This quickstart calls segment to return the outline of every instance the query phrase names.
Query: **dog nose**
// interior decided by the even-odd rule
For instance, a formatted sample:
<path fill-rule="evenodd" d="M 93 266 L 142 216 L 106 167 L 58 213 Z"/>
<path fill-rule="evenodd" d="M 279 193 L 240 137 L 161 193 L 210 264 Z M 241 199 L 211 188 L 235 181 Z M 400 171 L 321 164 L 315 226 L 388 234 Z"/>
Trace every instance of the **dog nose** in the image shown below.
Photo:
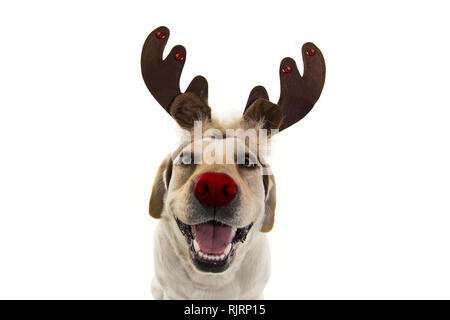
<path fill-rule="evenodd" d="M 209 172 L 205 173 L 198 177 L 194 187 L 194 193 L 197 199 L 201 202 L 209 206 L 214 207 L 220 207 L 225 205 L 231 201 L 235 196 L 237 192 L 237 188 L 236 184 L 232 178 L 224 173 Z"/>

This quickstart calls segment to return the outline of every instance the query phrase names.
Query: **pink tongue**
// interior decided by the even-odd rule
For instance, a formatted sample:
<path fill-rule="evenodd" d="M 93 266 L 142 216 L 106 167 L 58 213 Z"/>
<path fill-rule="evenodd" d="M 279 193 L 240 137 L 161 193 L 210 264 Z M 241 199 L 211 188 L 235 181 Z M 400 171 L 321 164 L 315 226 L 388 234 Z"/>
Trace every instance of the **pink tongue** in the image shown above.
<path fill-rule="evenodd" d="M 194 238 L 197 242 L 202 252 L 206 253 L 210 253 L 219 254 L 223 253 L 228 244 L 232 241 L 233 236 L 231 227 L 222 225 L 215 225 L 211 223 L 204 223 L 195 226 Z"/>

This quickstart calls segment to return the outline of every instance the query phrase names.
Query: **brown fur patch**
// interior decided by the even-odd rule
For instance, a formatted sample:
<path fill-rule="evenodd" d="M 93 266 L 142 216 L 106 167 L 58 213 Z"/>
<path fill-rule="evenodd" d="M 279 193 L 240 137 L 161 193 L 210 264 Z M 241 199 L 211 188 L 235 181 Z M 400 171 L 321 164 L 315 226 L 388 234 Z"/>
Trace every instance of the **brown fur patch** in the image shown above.
<path fill-rule="evenodd" d="M 276 203 L 276 187 L 275 180 L 273 175 L 266 175 L 262 177 L 266 193 L 264 219 L 263 224 L 261 230 L 263 232 L 268 232 L 272 230 L 274 224 L 274 220 Z"/>
<path fill-rule="evenodd" d="M 164 205 L 165 198 L 169 183 L 171 178 L 172 170 L 172 161 L 169 155 L 162 163 L 159 168 L 155 178 L 153 186 L 149 206 L 149 211 L 150 215 L 154 218 L 160 218 Z"/>

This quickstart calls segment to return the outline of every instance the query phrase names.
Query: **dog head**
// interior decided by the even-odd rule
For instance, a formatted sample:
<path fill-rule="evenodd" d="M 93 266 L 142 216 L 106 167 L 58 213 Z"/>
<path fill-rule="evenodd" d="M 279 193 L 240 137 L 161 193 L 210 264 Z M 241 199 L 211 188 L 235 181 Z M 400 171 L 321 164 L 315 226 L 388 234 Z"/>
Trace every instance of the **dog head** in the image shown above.
<path fill-rule="evenodd" d="M 205 272 L 224 272 L 235 261 L 237 256 L 242 255 L 251 247 L 251 240 L 256 233 L 269 231 L 273 228 L 276 199 L 275 180 L 265 159 L 265 152 L 270 137 L 279 130 L 285 129 L 305 116 L 319 97 L 325 76 L 325 67 L 321 53 L 313 44 L 306 44 L 304 48 L 305 74 L 301 77 L 293 59 L 285 58 L 280 66 L 281 94 L 278 104 L 270 102 L 265 88 L 258 86 L 251 91 L 243 116 L 236 121 L 224 124 L 211 119 L 211 110 L 207 103 L 208 89 L 206 79 L 200 76 L 195 77 L 184 94 L 179 91 L 179 80 L 185 59 L 185 49 L 180 46 L 174 47 L 166 59 L 162 61 L 162 54 L 169 35 L 169 30 L 163 26 L 151 32 L 144 45 L 141 63 L 144 80 L 151 93 L 185 131 L 179 147 L 163 161 L 156 176 L 152 191 L 149 210 L 153 218 L 168 218 L 188 251 L 191 263 L 199 270 Z"/>

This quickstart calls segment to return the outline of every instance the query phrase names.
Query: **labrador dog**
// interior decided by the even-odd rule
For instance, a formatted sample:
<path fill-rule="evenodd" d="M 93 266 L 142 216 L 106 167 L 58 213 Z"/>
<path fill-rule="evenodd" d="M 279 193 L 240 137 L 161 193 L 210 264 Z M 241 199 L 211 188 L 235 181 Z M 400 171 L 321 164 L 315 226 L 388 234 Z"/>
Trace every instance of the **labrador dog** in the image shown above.
<path fill-rule="evenodd" d="M 280 65 L 281 95 L 277 104 L 270 102 L 266 90 L 259 85 L 252 90 L 242 117 L 228 123 L 213 119 L 208 104 L 208 86 L 205 78 L 199 76 L 194 79 L 183 94 L 179 90 L 179 81 L 185 58 L 185 49 L 181 46 L 175 46 L 166 58 L 161 59 L 170 31 L 165 27 L 160 27 L 151 32 L 143 47 L 141 63 L 143 78 L 148 88 L 156 99 L 184 131 L 180 144 L 160 165 L 153 185 L 149 207 L 150 215 L 159 220 L 154 250 L 155 274 L 152 284 L 152 293 L 155 299 L 261 299 L 270 274 L 270 253 L 266 235 L 273 227 L 276 202 L 276 189 L 274 177 L 265 159 L 271 136 L 300 120 L 311 110 L 321 93 L 325 78 L 325 65 L 322 54 L 316 46 L 307 42 L 302 48 L 305 70 L 301 77 L 293 59 L 284 58 Z"/>

